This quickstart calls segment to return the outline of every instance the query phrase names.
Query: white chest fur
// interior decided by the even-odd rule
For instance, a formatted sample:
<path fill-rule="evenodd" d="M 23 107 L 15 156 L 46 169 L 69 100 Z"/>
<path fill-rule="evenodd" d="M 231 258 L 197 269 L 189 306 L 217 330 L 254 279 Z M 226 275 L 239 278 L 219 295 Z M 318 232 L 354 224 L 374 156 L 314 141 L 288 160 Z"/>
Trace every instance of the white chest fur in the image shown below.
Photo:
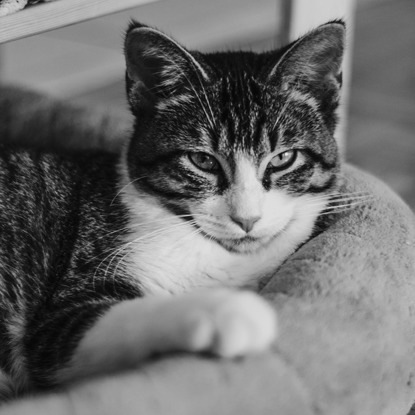
<path fill-rule="evenodd" d="M 291 226 L 264 247 L 252 253 L 238 253 L 230 252 L 214 241 L 200 234 L 191 224 L 169 212 L 159 205 L 157 201 L 149 197 L 137 197 L 129 191 L 124 191 L 121 196 L 128 207 L 131 215 L 131 232 L 126 243 L 124 262 L 129 274 L 137 277 L 145 294 L 177 294 L 200 288 L 227 286 L 231 287 L 256 286 L 259 278 L 274 270 L 311 234 L 315 218 L 310 215 L 298 218 Z"/>

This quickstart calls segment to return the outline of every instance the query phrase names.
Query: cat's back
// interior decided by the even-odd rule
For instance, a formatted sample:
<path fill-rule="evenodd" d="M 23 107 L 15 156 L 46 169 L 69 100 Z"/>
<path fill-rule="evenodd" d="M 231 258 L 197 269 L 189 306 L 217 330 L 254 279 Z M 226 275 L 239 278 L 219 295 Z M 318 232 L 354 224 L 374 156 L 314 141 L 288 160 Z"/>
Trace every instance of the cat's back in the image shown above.
<path fill-rule="evenodd" d="M 117 163 L 117 155 L 102 151 L 90 150 L 66 150 L 50 151 L 41 148 L 26 146 L 2 144 L 0 148 L 0 198 L 9 191 L 16 197 L 21 196 L 25 198 L 31 194 L 41 193 L 45 197 L 49 196 L 58 197 L 64 195 L 64 191 L 75 187 L 81 183 L 85 186 L 106 178 L 113 179 Z"/>
<path fill-rule="evenodd" d="M 115 155 L 99 152 L 49 152 L 34 148 L 10 146 L 0 146 L 0 273 L 4 275 L 12 273 L 21 275 L 25 274 L 38 275 L 44 274 L 46 270 L 52 270 L 56 273 L 62 273 L 76 251 L 82 251 L 90 233 L 99 236 L 108 232 L 108 224 L 115 221 L 116 214 L 111 203 L 116 191 L 116 177 L 117 159 Z"/>

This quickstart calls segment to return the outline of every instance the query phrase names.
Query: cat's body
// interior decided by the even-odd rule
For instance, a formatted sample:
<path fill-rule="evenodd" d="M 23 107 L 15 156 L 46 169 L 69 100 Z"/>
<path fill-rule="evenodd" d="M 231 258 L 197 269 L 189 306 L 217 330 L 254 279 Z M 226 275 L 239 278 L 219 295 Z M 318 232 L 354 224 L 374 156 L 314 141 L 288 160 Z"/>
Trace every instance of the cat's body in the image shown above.
<path fill-rule="evenodd" d="M 59 321 L 59 313 L 73 313 L 80 305 L 85 307 L 85 301 L 96 302 L 100 296 L 112 298 L 116 292 L 120 299 L 133 297 L 141 293 L 134 285 L 123 281 L 122 274 L 115 280 L 93 277 L 103 258 L 103 253 L 117 248 L 117 238 L 126 223 L 126 212 L 115 199 L 117 191 L 116 160 L 113 155 L 101 154 L 77 154 L 67 155 L 45 154 L 40 155 L 19 149 L 3 148 L 0 158 L 1 167 L 0 180 L 2 199 L 0 215 L 2 224 L 0 233 L 2 316 L 0 327 L 3 334 L 0 352 L 1 366 L 22 384 L 31 383 L 27 378 L 29 372 L 35 371 L 30 377 L 37 377 L 35 365 L 45 366 L 40 360 L 47 359 L 53 366 L 52 356 L 58 341 L 45 346 L 41 331 L 44 324 L 49 331 L 59 330 L 65 347 L 70 347 L 72 334 L 66 339 L 64 317 Z M 36 353 L 39 343 L 51 350 Z M 26 358 L 25 348 L 30 351 L 32 360 Z"/>
<path fill-rule="evenodd" d="M 338 169 L 337 149 L 334 140 L 344 28 L 338 21 L 320 28 L 280 51 L 265 54 L 235 53 L 205 55 L 191 53 L 157 30 L 132 23 L 126 41 L 128 98 L 136 120 L 134 134 L 120 157 L 95 151 L 53 154 L 3 147 L 0 156 L 0 367 L 6 380 L 22 390 L 44 388 L 109 371 L 130 367 L 153 353 L 173 350 L 206 351 L 229 357 L 265 350 L 276 337 L 275 313 L 262 298 L 253 293 L 228 289 L 242 287 L 256 288 L 260 278 L 275 270 L 289 255 L 312 235 L 317 220 L 336 188 Z"/>
<path fill-rule="evenodd" d="M 186 293 L 196 288 L 236 287 L 255 282 L 268 271 L 275 269 L 279 256 L 252 255 L 248 257 L 228 251 L 200 235 L 195 235 L 192 226 L 169 214 L 157 204 L 157 199 L 143 195 L 133 200 L 141 206 L 128 213 L 130 188 L 123 185 L 117 156 L 100 152 L 56 154 L 38 153 L 20 148 L 2 147 L 0 185 L 3 201 L 0 211 L 2 226 L 0 235 L 1 253 L 1 332 L 5 334 L 0 352 L 0 362 L 6 374 L 17 380 L 16 385 L 21 388 L 47 387 L 62 380 L 55 371 L 70 359 L 79 340 L 77 333 L 81 327 L 86 327 L 115 303 L 145 296 Z M 140 316 L 132 316 L 132 322 L 138 325 L 137 318 L 152 321 L 145 308 Z M 133 250 L 128 250 L 128 243 L 137 238 L 142 238 L 142 242 L 135 245 Z M 141 352 L 145 358 L 151 351 L 137 343 L 134 347 L 142 348 Z M 63 375 L 62 381 L 69 377 L 80 377 L 81 370 L 75 375 Z M 108 361 L 102 371 L 114 370 Z M 240 271 L 242 279 L 235 278 Z"/>

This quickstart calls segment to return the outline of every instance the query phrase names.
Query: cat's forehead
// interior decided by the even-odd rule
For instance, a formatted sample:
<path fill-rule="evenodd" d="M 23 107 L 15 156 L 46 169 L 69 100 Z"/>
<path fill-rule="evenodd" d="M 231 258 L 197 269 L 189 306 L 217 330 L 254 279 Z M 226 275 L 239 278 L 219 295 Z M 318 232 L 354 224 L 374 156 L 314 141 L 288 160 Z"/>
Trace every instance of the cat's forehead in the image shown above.
<path fill-rule="evenodd" d="M 251 109 L 261 107 L 263 104 L 265 91 L 266 91 L 265 87 L 259 82 L 253 74 L 242 69 L 236 69 L 233 71 L 225 73 L 216 84 L 215 87 L 221 98 L 224 104 L 227 104 L 242 109 Z"/>
<path fill-rule="evenodd" d="M 231 68 L 233 69 L 223 73 L 221 77 L 211 89 L 213 96 L 213 104 L 217 128 L 218 128 L 217 151 L 231 153 L 239 153 L 242 151 L 252 155 L 256 155 L 270 151 L 270 144 L 267 130 L 265 124 L 267 117 L 267 112 L 265 106 L 265 101 L 264 90 L 252 74 L 240 68 Z"/>

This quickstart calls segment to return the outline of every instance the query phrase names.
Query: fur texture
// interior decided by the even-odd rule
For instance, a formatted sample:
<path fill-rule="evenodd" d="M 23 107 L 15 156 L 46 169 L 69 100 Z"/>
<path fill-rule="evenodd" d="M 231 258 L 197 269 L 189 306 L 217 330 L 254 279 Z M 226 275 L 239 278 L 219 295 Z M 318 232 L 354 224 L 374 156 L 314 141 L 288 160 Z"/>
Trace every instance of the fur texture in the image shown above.
<path fill-rule="evenodd" d="M 256 287 L 260 278 L 275 270 L 284 260 L 323 226 L 322 217 L 344 203 L 337 191 L 339 163 L 334 137 L 344 33 L 342 22 L 330 22 L 279 51 L 260 54 L 244 52 L 202 54 L 189 51 L 157 30 L 132 22 L 126 36 L 127 92 L 131 109 L 136 118 L 134 132 L 121 156 L 95 152 L 47 152 L 4 146 L 0 155 L 0 250 L 1 336 L 0 363 L 5 379 L 11 380 L 18 391 L 48 388 L 81 378 L 128 367 L 157 352 L 174 350 L 205 351 L 227 357 L 256 353 L 269 347 L 277 333 L 275 313 L 263 299 L 253 293 L 230 290 L 223 287 Z"/>

